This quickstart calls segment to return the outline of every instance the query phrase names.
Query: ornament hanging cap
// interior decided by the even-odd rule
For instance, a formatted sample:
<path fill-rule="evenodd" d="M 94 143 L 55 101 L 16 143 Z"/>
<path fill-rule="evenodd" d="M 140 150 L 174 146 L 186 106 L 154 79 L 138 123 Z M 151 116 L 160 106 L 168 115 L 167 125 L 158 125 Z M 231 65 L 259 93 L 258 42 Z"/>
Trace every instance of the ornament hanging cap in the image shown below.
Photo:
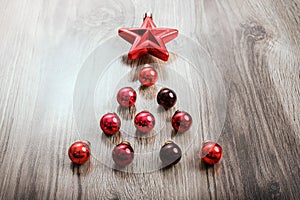
<path fill-rule="evenodd" d="M 143 18 L 144 21 L 147 17 L 152 18 L 153 18 L 153 16 L 151 12 L 149 11 L 147 11 L 144 16 L 144 20 Z"/>

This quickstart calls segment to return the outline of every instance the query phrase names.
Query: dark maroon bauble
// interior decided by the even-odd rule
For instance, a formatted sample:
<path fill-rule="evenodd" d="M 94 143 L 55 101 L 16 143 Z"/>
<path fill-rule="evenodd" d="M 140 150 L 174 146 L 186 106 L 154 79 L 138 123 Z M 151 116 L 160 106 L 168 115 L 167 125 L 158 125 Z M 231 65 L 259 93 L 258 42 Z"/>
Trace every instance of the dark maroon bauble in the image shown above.
<path fill-rule="evenodd" d="M 114 161 L 116 164 L 117 165 L 121 167 L 124 167 L 128 165 L 133 161 L 134 157 L 134 151 L 129 142 L 123 141 L 123 142 L 119 144 L 113 149 L 112 153 L 112 157 Z"/>
<path fill-rule="evenodd" d="M 154 128 L 155 124 L 155 119 L 153 115 L 150 112 L 146 111 L 142 111 L 136 115 L 134 120 L 134 124 L 138 131 L 142 132 L 144 133 L 149 132 Z"/>
<path fill-rule="evenodd" d="M 192 118 L 189 113 L 188 113 L 184 111 L 176 111 L 172 118 L 172 125 L 175 131 L 178 132 L 184 132 L 188 130 L 189 130 L 192 125 Z"/>
<path fill-rule="evenodd" d="M 200 156 L 204 162 L 205 163 L 211 165 L 213 165 L 217 163 L 221 160 L 222 156 L 222 147 L 218 144 L 214 142 L 205 142 L 200 152 Z"/>
<path fill-rule="evenodd" d="M 107 113 L 101 118 L 100 122 L 100 126 L 103 132 L 108 135 L 112 135 L 118 132 L 120 128 L 121 124 L 121 120 L 120 119 L 116 113 Z"/>
<path fill-rule="evenodd" d="M 117 96 L 117 100 L 120 105 L 124 107 L 130 107 L 134 105 L 136 101 L 137 97 L 137 93 L 136 92 L 133 88 L 129 87 L 123 87 L 125 88 L 121 88 L 118 92 Z"/>
<path fill-rule="evenodd" d="M 75 164 L 79 164 L 77 165 L 83 164 L 89 160 L 90 156 L 90 151 L 89 144 L 85 143 L 87 142 L 78 141 L 78 142 L 73 143 L 70 147 L 68 151 L 68 153 L 70 160 Z"/>
<path fill-rule="evenodd" d="M 160 158 L 163 164 L 163 166 L 171 166 L 176 164 L 180 161 L 182 154 L 182 152 L 179 146 L 173 142 L 171 141 L 167 141 L 162 147 L 160 151 Z"/>
<path fill-rule="evenodd" d="M 157 96 L 157 103 L 162 106 L 163 106 L 165 110 L 167 110 L 174 106 L 177 100 L 177 97 L 174 91 L 168 88 L 162 88 L 159 92 Z"/>

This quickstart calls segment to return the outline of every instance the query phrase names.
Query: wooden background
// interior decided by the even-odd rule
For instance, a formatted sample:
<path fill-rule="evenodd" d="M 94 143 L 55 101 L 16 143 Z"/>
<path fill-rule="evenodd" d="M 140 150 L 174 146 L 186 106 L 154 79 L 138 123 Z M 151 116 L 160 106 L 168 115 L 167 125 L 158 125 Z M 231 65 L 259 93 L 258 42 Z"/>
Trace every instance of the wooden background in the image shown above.
<path fill-rule="evenodd" d="M 299 199 L 300 169 L 299 141 L 300 129 L 300 2 L 296 0 L 267 0 L 263 1 L 249 0 L 240 1 L 236 0 L 183 0 L 124 1 L 60 0 L 0 0 L 0 6 L 0 134 L 0 199 Z M 156 24 L 165 26 L 178 28 L 180 32 L 196 40 L 204 46 L 213 58 L 225 81 L 228 97 L 226 119 L 222 134 L 218 142 L 223 146 L 224 156 L 220 165 L 214 167 L 198 166 L 198 161 L 183 162 L 168 170 L 161 170 L 151 173 L 131 174 L 115 171 L 92 159 L 89 168 L 72 169 L 67 153 L 69 145 L 79 137 L 75 134 L 76 124 L 73 117 L 72 96 L 77 74 L 84 60 L 107 36 L 115 34 L 117 29 L 121 27 L 140 26 L 143 13 L 149 10 L 153 12 Z"/>

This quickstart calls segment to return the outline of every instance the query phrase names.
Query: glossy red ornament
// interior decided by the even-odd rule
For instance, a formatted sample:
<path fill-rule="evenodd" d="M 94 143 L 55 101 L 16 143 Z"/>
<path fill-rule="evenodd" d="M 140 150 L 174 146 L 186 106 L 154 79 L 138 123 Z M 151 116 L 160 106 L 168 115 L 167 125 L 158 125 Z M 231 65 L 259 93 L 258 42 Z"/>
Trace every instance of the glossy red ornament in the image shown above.
<path fill-rule="evenodd" d="M 205 142 L 200 152 L 200 156 L 204 162 L 205 163 L 211 165 L 213 165 L 217 163 L 221 160 L 222 156 L 222 147 L 218 144 L 214 142 Z"/>
<path fill-rule="evenodd" d="M 108 135 L 112 135 L 118 132 L 120 128 L 121 124 L 121 120 L 120 119 L 116 113 L 108 113 L 104 115 L 103 116 L 100 121 L 100 126 L 103 132 Z"/>
<path fill-rule="evenodd" d="M 176 104 L 177 98 L 176 93 L 172 90 L 168 88 L 162 88 L 157 95 L 157 103 L 165 108 L 165 110 L 167 110 L 174 106 Z"/>
<path fill-rule="evenodd" d="M 89 160 L 90 156 L 90 151 L 89 144 L 86 143 L 81 141 L 79 141 L 74 143 L 69 147 L 68 154 L 71 161 L 75 164 L 83 164 Z"/>
<path fill-rule="evenodd" d="M 129 87 L 123 87 L 125 88 L 121 88 L 118 92 L 117 96 L 117 100 L 120 105 L 124 107 L 130 107 L 134 105 L 136 101 L 137 97 L 137 93 L 136 92 L 133 88 Z"/>
<path fill-rule="evenodd" d="M 172 118 L 172 125 L 175 131 L 178 132 L 185 132 L 185 131 L 189 130 L 192 125 L 192 118 L 190 114 L 184 111 L 176 111 Z"/>
<path fill-rule="evenodd" d="M 113 149 L 112 153 L 112 157 L 114 161 L 116 164 L 117 165 L 121 167 L 124 167 L 128 165 L 133 161 L 134 157 L 134 151 L 129 142 L 127 142 L 123 141 L 123 142 L 119 144 Z"/>
<path fill-rule="evenodd" d="M 170 28 L 157 28 L 153 21 L 152 14 L 146 13 L 142 26 L 139 28 L 125 28 L 119 29 L 119 35 L 128 42 L 132 44 L 132 46 L 128 54 L 128 60 L 132 60 L 136 59 L 145 54 L 150 54 L 164 61 L 167 61 L 169 57 L 169 54 L 166 48 L 165 44 L 172 40 L 178 36 L 178 30 Z"/>
<path fill-rule="evenodd" d="M 182 152 L 179 146 L 173 142 L 172 141 L 168 141 L 161 147 L 160 154 L 160 158 L 164 166 L 170 166 L 174 165 L 179 162 L 182 156 Z"/>
<path fill-rule="evenodd" d="M 150 112 L 146 111 L 142 111 L 136 115 L 134 120 L 134 124 L 138 131 L 145 133 L 149 132 L 154 128 L 155 124 L 155 119 L 153 115 Z"/>
<path fill-rule="evenodd" d="M 158 74 L 156 70 L 151 66 L 150 65 L 146 65 L 146 66 L 142 68 L 139 72 L 138 77 L 140 83 L 144 86 L 151 86 L 155 84 L 158 79 Z"/>

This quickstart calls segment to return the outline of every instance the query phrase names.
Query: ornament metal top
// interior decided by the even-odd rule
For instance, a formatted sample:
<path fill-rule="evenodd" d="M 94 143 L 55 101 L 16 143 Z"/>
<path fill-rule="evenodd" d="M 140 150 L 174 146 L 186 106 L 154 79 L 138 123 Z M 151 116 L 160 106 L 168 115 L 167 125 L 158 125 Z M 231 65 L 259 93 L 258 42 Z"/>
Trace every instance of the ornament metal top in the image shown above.
<path fill-rule="evenodd" d="M 132 46 L 128 54 L 128 60 L 134 60 L 146 54 L 150 54 L 164 61 L 167 61 L 169 57 L 169 54 L 166 48 L 165 44 L 172 40 L 178 36 L 178 30 L 170 28 L 157 28 L 153 21 L 151 13 L 146 13 L 144 19 L 142 26 L 139 28 L 123 28 L 119 29 L 119 36 L 120 36 L 127 41 L 132 44 Z"/>

